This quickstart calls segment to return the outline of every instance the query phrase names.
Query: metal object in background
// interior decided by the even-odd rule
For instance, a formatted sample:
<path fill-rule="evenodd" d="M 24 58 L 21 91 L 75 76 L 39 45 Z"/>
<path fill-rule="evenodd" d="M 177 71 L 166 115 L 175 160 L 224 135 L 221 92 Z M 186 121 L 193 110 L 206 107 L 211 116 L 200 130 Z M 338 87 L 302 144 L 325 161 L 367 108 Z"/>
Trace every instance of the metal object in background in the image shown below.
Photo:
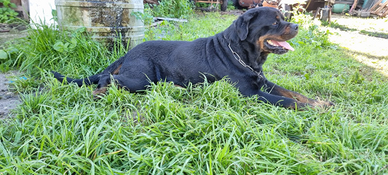
<path fill-rule="evenodd" d="M 135 12 L 143 12 L 144 8 L 143 1 L 141 0 L 66 0 L 55 0 L 55 4 L 57 9 L 59 28 L 66 30 L 76 30 L 85 26 L 87 32 L 89 32 L 93 34 L 92 38 L 97 40 L 104 41 L 110 47 L 117 42 L 122 42 L 126 47 L 129 43 L 129 47 L 132 48 L 138 44 L 141 43 L 144 37 L 144 25 L 142 20 L 136 18 L 132 13 Z"/>
<path fill-rule="evenodd" d="M 331 19 L 332 7 L 335 2 L 335 0 L 309 0 L 306 6 L 306 11 L 311 11 L 315 10 L 315 13 L 313 19 L 318 18 L 323 21 L 331 22 Z"/>

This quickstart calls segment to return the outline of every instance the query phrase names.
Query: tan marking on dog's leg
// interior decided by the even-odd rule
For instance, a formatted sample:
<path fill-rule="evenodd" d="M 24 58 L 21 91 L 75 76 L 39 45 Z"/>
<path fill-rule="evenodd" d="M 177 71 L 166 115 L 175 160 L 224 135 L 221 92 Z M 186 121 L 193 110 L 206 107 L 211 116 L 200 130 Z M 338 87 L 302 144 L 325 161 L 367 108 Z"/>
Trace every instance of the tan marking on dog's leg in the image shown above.
<path fill-rule="evenodd" d="M 315 100 L 317 101 L 311 104 L 313 107 L 314 108 L 322 108 L 326 109 L 331 107 L 334 106 L 335 106 L 335 104 L 331 102 L 327 101 L 325 101 Z"/>
<path fill-rule="evenodd" d="M 179 85 L 174 84 L 175 87 L 180 88 L 185 88 Z"/>
<path fill-rule="evenodd" d="M 326 109 L 332 107 L 330 106 L 335 106 L 334 103 L 327 101 L 323 101 L 312 99 L 309 98 L 305 96 L 295 92 L 281 89 L 279 87 L 278 91 L 282 96 L 295 99 L 296 100 L 299 102 L 307 104 L 310 104 L 312 108 L 324 108 Z"/>
<path fill-rule="evenodd" d="M 105 94 L 106 90 L 107 92 L 107 87 L 101 87 L 103 88 L 98 88 L 93 91 L 93 96 L 96 97 L 98 96 L 96 95 Z"/>
<path fill-rule="evenodd" d="M 276 91 L 276 94 L 279 95 L 289 98 L 291 98 L 303 103 L 310 103 L 312 99 L 307 98 L 309 97 L 305 97 L 305 96 L 300 94 L 283 88 L 278 86 L 275 86 L 273 90 Z"/>
<path fill-rule="evenodd" d="M 117 75 L 119 73 L 120 69 L 122 66 L 122 64 L 121 64 L 116 68 L 118 69 L 115 69 L 112 73 L 113 75 Z"/>

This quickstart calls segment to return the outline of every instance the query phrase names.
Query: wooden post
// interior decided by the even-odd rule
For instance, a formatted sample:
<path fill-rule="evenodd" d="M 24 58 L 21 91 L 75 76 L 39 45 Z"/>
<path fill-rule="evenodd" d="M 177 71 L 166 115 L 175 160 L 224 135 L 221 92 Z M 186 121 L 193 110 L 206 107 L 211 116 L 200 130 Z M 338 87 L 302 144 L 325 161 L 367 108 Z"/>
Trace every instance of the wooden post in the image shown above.
<path fill-rule="evenodd" d="M 372 12 L 375 8 L 379 6 L 379 5 L 382 1 L 383 0 L 379 0 L 377 3 L 372 6 L 372 7 L 368 10 Z"/>
<path fill-rule="evenodd" d="M 370 13 L 372 13 L 378 15 L 378 13 L 382 10 L 388 5 L 388 1 L 386 1 L 386 2 L 382 4 L 383 3 L 380 3 L 378 8 L 375 10 Z"/>
<path fill-rule="evenodd" d="M 23 17 L 25 20 L 29 20 L 29 1 L 27 0 L 21 0 L 21 5 L 23 9 L 22 14 L 23 12 Z"/>
<path fill-rule="evenodd" d="M 27 0 L 11 0 L 10 2 L 15 4 L 17 6 L 15 10 L 15 11 L 20 12 L 22 12 L 23 18 L 23 19 L 28 20 L 29 20 L 29 3 L 28 5 L 29 1 Z"/>

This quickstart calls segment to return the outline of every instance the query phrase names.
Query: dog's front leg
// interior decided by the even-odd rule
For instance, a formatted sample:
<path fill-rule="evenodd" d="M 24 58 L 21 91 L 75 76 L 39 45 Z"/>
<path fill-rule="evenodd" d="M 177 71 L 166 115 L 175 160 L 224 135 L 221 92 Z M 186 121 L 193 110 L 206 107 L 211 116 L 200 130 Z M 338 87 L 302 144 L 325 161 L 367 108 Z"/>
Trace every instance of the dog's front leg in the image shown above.
<path fill-rule="evenodd" d="M 241 81 L 237 83 L 237 86 L 242 94 L 246 96 L 258 95 L 258 100 L 262 102 L 271 104 L 277 106 L 279 106 L 290 109 L 295 109 L 302 110 L 307 108 L 308 107 L 313 107 L 310 104 L 297 101 L 296 99 L 287 97 L 277 94 L 272 94 L 261 90 L 262 88 L 261 87 L 265 86 L 264 81 L 257 81 L 257 83 L 250 83 L 250 81 Z"/>
<path fill-rule="evenodd" d="M 284 88 L 269 81 L 266 81 L 265 86 L 266 87 L 265 89 L 268 93 L 272 94 L 286 97 L 295 99 L 300 102 L 305 103 L 312 103 L 316 101 L 317 100 L 311 99 L 303 95 L 293 91 L 288 90 Z"/>
<path fill-rule="evenodd" d="M 307 103 L 303 103 L 296 100 L 295 99 L 282 96 L 259 91 L 258 94 L 258 100 L 278 106 L 285 107 L 285 108 L 302 110 L 306 109 L 308 107 L 312 107 L 311 105 Z"/>
<path fill-rule="evenodd" d="M 334 106 L 334 104 L 332 102 L 320 101 L 309 98 L 303 95 L 293 91 L 288 90 L 284 88 L 269 81 L 266 81 L 265 84 L 267 92 L 274 95 L 277 95 L 285 97 L 294 99 L 298 101 L 298 102 L 310 104 L 313 107 L 327 107 Z"/>

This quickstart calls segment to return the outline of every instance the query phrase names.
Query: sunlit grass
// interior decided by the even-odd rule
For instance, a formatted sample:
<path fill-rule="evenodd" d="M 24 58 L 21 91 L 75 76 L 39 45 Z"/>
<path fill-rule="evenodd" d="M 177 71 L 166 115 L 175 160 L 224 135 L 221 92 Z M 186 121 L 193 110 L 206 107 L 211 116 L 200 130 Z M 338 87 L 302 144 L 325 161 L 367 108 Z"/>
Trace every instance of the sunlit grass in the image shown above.
<path fill-rule="evenodd" d="M 310 97 L 333 101 L 337 106 L 328 110 L 318 109 L 298 112 L 256 102 L 255 97 L 242 97 L 227 79 L 211 84 L 190 85 L 187 89 L 176 87 L 170 83 L 158 83 L 142 93 L 130 93 L 112 85 L 106 95 L 97 101 L 91 94 L 94 87 L 78 87 L 73 84 L 61 84 L 53 78 L 49 71 L 53 69 L 74 77 L 84 77 L 100 71 L 124 53 L 124 48 L 115 53 L 90 40 L 84 34 L 66 35 L 58 31 L 46 28 L 41 31 L 34 31 L 19 45 L 14 45 L 19 51 L 8 64 L 23 70 L 31 78 L 17 81 L 12 88 L 21 95 L 22 103 L 13 113 L 14 118 L 2 122 L 0 129 L 0 171 L 9 174 L 194 174 L 257 174 L 262 173 L 285 174 L 382 174 L 387 172 L 388 135 L 387 104 L 388 85 L 385 77 L 348 57 L 341 48 L 328 42 L 326 33 L 313 26 L 305 26 L 291 43 L 296 51 L 281 55 L 271 55 L 264 67 L 267 78 L 288 89 L 300 92 Z M 193 16 L 188 23 L 165 23 L 161 26 L 146 31 L 146 40 L 162 39 L 167 40 L 187 40 L 214 35 L 229 26 L 236 17 L 215 14 Z M 71 42 L 72 37 L 76 39 L 78 45 L 70 50 L 60 52 L 53 47 L 56 42 Z M 302 19 L 301 23 L 308 25 L 308 19 Z"/>

